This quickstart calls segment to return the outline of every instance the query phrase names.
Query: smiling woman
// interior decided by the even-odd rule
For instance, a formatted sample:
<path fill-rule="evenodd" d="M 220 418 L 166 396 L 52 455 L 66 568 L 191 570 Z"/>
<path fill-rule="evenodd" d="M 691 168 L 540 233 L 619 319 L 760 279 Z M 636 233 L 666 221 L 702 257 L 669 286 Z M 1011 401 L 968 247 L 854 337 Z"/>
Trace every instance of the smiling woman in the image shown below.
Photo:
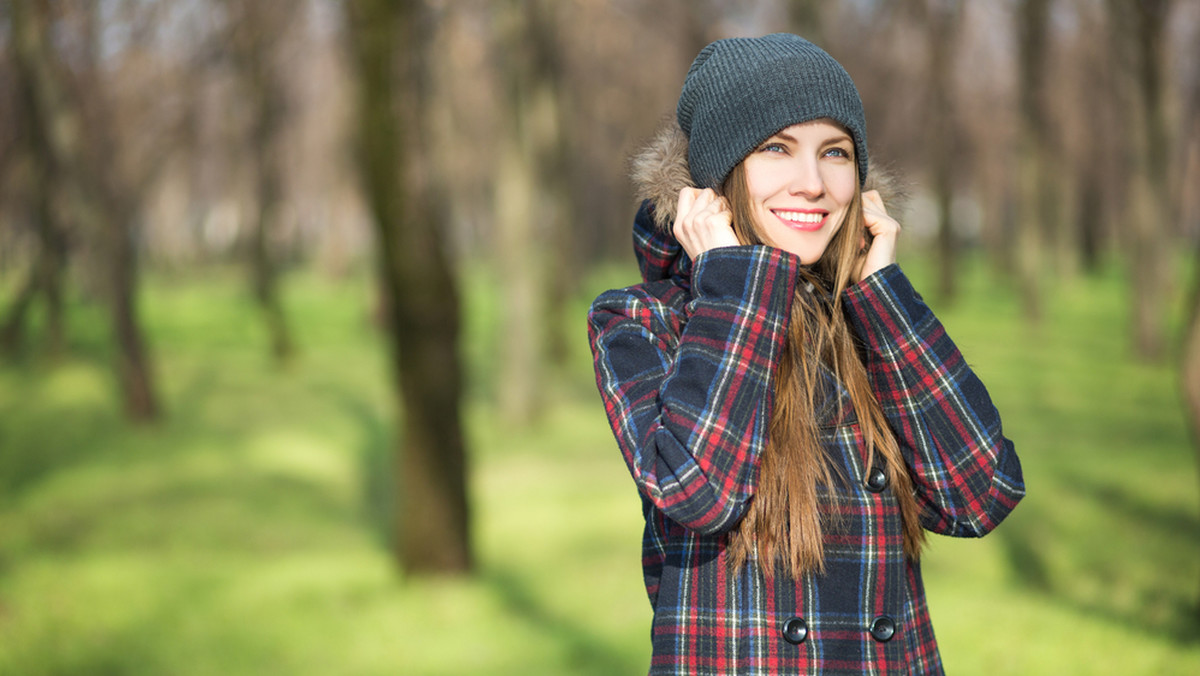
<path fill-rule="evenodd" d="M 732 181 L 745 183 L 745 199 L 749 200 L 750 223 L 760 234 L 760 240 L 799 256 L 802 263 L 811 265 L 820 259 L 830 241 L 839 230 L 857 194 L 857 173 L 853 158 L 853 139 L 834 122 L 823 119 L 790 126 L 776 133 L 735 168 Z"/>
<path fill-rule="evenodd" d="M 654 611 L 651 674 L 943 673 L 918 563 L 925 532 L 978 537 L 995 528 L 1025 494 L 1020 464 L 986 391 L 895 262 L 900 225 L 889 216 L 878 192 L 864 189 L 868 167 L 865 118 L 856 88 L 844 69 L 824 51 L 796 35 L 778 34 L 760 38 L 720 40 L 703 48 L 687 73 L 673 124 L 635 162 L 635 180 L 646 198 L 633 225 L 643 284 L 601 294 L 592 305 L 589 330 L 598 384 L 612 430 L 641 496 L 646 519 L 643 558 L 646 589 Z"/>

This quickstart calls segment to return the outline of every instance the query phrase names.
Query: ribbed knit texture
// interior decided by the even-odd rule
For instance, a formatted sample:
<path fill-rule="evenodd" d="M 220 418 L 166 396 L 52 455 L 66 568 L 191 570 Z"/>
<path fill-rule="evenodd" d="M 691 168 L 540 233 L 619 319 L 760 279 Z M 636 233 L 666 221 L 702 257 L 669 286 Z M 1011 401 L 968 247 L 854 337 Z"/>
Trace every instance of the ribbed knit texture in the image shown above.
<path fill-rule="evenodd" d="M 693 181 L 700 187 L 717 188 L 737 164 L 764 141 L 787 126 L 827 117 L 844 126 L 853 137 L 860 182 L 865 182 L 868 164 L 866 124 L 859 92 L 845 69 L 821 48 L 796 35 L 781 33 L 757 38 L 733 38 L 716 41 L 703 48 L 688 70 L 677 107 L 677 120 L 689 139 L 688 158 Z"/>

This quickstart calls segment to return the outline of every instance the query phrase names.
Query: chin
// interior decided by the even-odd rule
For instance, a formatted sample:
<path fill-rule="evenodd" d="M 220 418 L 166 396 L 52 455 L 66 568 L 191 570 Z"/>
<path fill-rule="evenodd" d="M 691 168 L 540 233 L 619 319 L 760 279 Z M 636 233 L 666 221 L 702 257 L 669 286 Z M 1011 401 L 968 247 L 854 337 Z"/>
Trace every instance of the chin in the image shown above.
<path fill-rule="evenodd" d="M 815 264 L 822 258 L 827 249 L 822 249 L 818 251 L 814 251 L 811 247 L 806 247 L 801 249 L 789 248 L 788 251 L 799 258 L 801 263 L 806 266 Z"/>

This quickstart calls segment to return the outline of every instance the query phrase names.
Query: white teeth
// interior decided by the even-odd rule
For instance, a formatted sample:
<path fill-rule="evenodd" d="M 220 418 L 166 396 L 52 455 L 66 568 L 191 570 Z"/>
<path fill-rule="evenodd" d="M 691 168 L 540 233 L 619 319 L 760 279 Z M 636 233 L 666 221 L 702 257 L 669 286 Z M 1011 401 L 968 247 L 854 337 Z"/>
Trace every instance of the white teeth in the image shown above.
<path fill-rule="evenodd" d="M 787 211 L 777 211 L 776 213 L 779 217 L 792 222 L 814 224 L 821 221 L 824 215 L 819 213 L 811 213 Z"/>

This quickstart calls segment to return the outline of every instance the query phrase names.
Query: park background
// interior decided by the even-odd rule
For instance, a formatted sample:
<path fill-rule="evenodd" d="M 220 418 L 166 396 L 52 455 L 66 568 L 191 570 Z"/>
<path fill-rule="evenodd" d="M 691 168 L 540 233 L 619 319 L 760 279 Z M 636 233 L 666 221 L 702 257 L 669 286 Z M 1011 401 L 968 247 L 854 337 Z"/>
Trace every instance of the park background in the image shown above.
<path fill-rule="evenodd" d="M 628 234 L 634 208 L 625 159 L 670 115 L 690 58 L 711 38 L 794 30 L 825 46 L 855 77 L 867 108 L 872 156 L 906 181 L 901 262 L 989 388 L 1024 464 L 1029 496 L 994 534 L 980 541 L 934 538 L 923 562 L 935 627 L 949 671 L 960 674 L 1200 674 L 1200 487 L 1195 430 L 1200 408 L 1200 4 L 1191 0 L 650 1 L 646 0 L 2 0 L 0 25 L 0 674 L 636 674 L 648 665 L 650 611 L 640 577 L 641 505 L 604 419 L 591 370 L 584 315 L 597 292 L 638 281 Z"/>

